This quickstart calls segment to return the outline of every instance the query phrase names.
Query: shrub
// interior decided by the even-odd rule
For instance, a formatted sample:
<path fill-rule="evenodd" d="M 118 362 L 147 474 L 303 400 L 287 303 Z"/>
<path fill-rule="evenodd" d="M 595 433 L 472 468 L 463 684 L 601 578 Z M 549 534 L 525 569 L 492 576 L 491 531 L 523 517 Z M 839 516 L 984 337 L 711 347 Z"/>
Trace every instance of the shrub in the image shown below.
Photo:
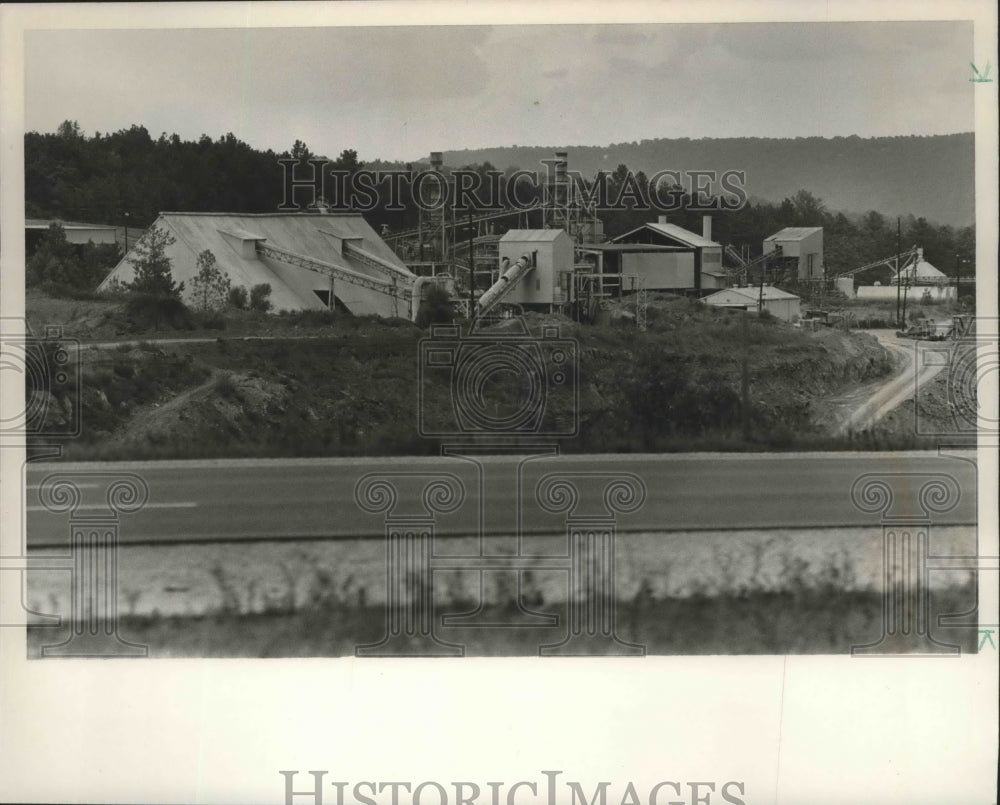
<path fill-rule="evenodd" d="M 421 300 L 416 319 L 417 326 L 424 329 L 436 324 L 447 324 L 452 322 L 455 316 L 455 312 L 451 302 L 450 296 L 445 289 L 437 285 L 431 285 L 426 292 L 426 296 Z"/>
<path fill-rule="evenodd" d="M 178 297 L 173 295 L 134 293 L 128 297 L 125 307 L 126 317 L 134 330 L 159 329 L 164 325 L 172 329 L 193 329 L 193 323 L 190 311 Z"/>
<path fill-rule="evenodd" d="M 225 372 L 218 375 L 214 382 L 214 388 L 217 393 L 226 398 L 233 398 L 237 396 L 237 389 L 234 378 L 232 373 Z"/>
<path fill-rule="evenodd" d="M 263 313 L 267 313 L 272 308 L 272 304 L 269 298 L 272 290 L 270 284 L 266 283 L 255 285 L 250 289 L 249 306 L 250 310 Z"/>
<path fill-rule="evenodd" d="M 342 318 L 342 314 L 326 309 L 321 310 L 317 309 L 310 309 L 299 311 L 282 311 L 278 314 L 287 319 L 292 325 L 303 327 L 316 327 L 332 325 Z"/>
<path fill-rule="evenodd" d="M 119 259 L 121 254 L 117 244 L 96 244 L 89 242 L 81 246 L 70 244 L 61 225 L 53 221 L 38 247 L 25 266 L 25 286 L 40 286 L 52 296 L 86 299 L 91 298 L 97 286 Z"/>
<path fill-rule="evenodd" d="M 209 310 L 204 312 L 199 313 L 194 316 L 194 321 L 197 326 L 203 329 L 214 330 L 225 330 L 227 326 L 227 321 L 223 314 L 218 311 Z"/>
<path fill-rule="evenodd" d="M 228 294 L 228 304 L 235 309 L 245 310 L 248 305 L 248 296 L 246 288 L 242 286 L 237 286 L 231 288 Z"/>

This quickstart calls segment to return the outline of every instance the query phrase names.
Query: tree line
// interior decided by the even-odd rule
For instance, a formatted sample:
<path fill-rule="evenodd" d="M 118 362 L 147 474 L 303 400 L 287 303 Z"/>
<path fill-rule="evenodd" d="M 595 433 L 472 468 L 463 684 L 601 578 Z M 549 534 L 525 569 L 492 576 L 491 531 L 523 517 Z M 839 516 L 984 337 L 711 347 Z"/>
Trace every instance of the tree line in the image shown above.
<path fill-rule="evenodd" d="M 148 227 L 161 211 L 260 213 L 275 212 L 284 201 L 286 169 L 279 160 L 295 159 L 304 176 L 312 169 L 307 161 L 317 155 L 299 139 L 287 151 L 257 150 L 230 133 L 213 140 L 207 134 L 192 142 L 164 133 L 155 140 L 141 124 L 112 133 L 84 134 L 75 121 L 64 121 L 54 133 L 29 132 L 25 136 L 25 216 Z M 894 254 L 897 248 L 897 220 L 877 210 L 834 211 L 809 190 L 803 189 L 777 203 L 753 198 L 739 210 L 712 210 L 712 240 L 749 248 L 753 256 L 761 252 L 763 239 L 786 226 L 823 226 L 827 273 L 836 274 Z M 926 259 L 947 274 L 955 273 L 956 257 L 974 257 L 975 227 L 943 225 L 910 214 L 901 220 L 900 249 L 923 246 Z M 641 204 L 598 211 L 609 237 L 657 219 L 658 211 Z M 418 212 L 403 184 L 403 210 L 387 210 L 382 202 L 364 215 L 375 228 L 404 229 L 417 225 Z M 700 234 L 703 213 L 683 187 L 674 187 L 680 202 L 666 219 Z M 648 177 L 622 163 L 606 175 L 609 198 L 615 198 L 627 184 L 648 193 Z M 327 169 L 354 172 L 364 167 L 353 149 L 344 149 L 336 159 L 329 159 Z M 92 254 L 80 276 L 90 283 L 110 256 Z M 421 169 L 423 165 L 376 162 L 367 167 L 408 170 Z M 45 267 L 31 276 L 37 281 L 53 281 L 58 269 Z M 489 161 L 462 165 L 485 174 L 495 167 Z M 516 165 L 503 171 L 512 175 Z"/>
<path fill-rule="evenodd" d="M 569 149 L 570 167 L 589 177 L 599 169 L 610 170 L 622 163 L 651 175 L 663 169 L 745 170 L 748 192 L 756 198 L 777 202 L 804 187 L 826 200 L 830 209 L 863 212 L 873 208 L 890 217 L 910 213 L 937 222 L 960 226 L 974 223 L 975 147 L 973 132 L 943 135 L 878 137 L 716 138 L 661 138 L 596 146 L 572 145 Z M 530 168 L 553 156 L 553 147 L 510 146 L 443 152 L 448 165 L 489 161 L 500 166 L 517 165 Z"/>

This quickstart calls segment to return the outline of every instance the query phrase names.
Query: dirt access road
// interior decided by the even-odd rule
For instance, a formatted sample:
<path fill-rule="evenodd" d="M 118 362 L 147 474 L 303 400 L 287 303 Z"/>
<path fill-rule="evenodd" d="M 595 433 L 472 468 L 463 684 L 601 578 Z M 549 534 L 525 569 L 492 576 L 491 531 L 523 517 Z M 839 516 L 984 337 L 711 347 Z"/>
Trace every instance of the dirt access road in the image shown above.
<path fill-rule="evenodd" d="M 887 381 L 867 385 L 839 401 L 847 410 L 836 429 L 839 434 L 862 431 L 871 427 L 900 404 L 913 397 L 917 388 L 932 379 L 945 368 L 944 364 L 917 366 L 917 340 L 899 338 L 892 332 L 881 330 L 866 331 L 896 356 L 898 371 Z"/>

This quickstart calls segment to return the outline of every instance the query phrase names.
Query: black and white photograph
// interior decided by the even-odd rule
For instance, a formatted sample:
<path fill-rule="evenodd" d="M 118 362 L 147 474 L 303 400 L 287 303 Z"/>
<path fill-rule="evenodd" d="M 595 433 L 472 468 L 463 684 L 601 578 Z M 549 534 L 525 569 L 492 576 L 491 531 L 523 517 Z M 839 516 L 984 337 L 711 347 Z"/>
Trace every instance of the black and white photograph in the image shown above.
<path fill-rule="evenodd" d="M 513 803 L 996 802 L 997 714 L 997 255 L 996 10 L 990 5 L 731 4 L 522 5 L 388 2 L 4 7 L 2 333 L 0 636 L 9 718 L 0 745 L 17 745 L 39 702 L 74 698 L 72 726 L 8 750 L 0 800 Z M 100 723 L 138 764 L 106 781 L 83 746 Z M 59 764 L 68 750 L 88 787 L 27 779 L 23 763 Z M 138 746 L 157 734 L 180 772 L 173 778 Z M 327 738 L 319 714 L 336 720 L 374 721 Z M 222 744 L 192 755 L 191 740 L 251 747 L 220 763 Z M 287 695 L 309 725 L 298 731 L 279 712 Z M 481 713 L 463 738 L 459 709 Z M 110 709 L 83 704 L 100 688 Z"/>

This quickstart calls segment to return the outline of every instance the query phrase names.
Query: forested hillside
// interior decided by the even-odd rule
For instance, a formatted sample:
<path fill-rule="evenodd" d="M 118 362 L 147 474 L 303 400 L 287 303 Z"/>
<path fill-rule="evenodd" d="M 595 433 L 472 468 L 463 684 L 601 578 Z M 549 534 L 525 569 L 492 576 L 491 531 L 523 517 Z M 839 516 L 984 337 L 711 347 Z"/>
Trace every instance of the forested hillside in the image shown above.
<path fill-rule="evenodd" d="M 827 272 L 845 271 L 896 252 L 896 212 L 902 217 L 900 246 L 923 245 L 927 259 L 946 273 L 954 272 L 956 255 L 973 256 L 975 237 L 971 223 L 972 135 L 870 139 L 850 138 L 786 140 L 659 140 L 601 148 L 570 148 L 570 167 L 589 177 L 608 166 L 608 198 L 615 199 L 632 174 L 642 191 L 652 169 L 745 169 L 751 202 L 741 209 L 713 211 L 713 240 L 760 252 L 762 239 L 785 226 L 824 226 Z M 146 227 L 163 211 L 274 212 L 281 206 L 285 185 L 281 157 L 307 159 L 314 155 L 306 144 L 297 140 L 287 152 L 258 151 L 231 133 L 214 140 L 206 134 L 192 142 L 165 133 L 155 139 L 139 124 L 118 132 L 87 135 L 69 120 L 54 133 L 26 133 L 26 216 Z M 513 149 L 446 153 L 445 162 L 450 167 L 543 169 L 538 160 L 552 158 L 552 149 Z M 627 207 L 599 212 L 609 237 L 656 218 L 659 210 Z M 384 202 L 364 214 L 372 226 L 415 227 L 418 214 L 403 184 L 404 211 L 384 210 Z M 682 194 L 680 208 L 667 214 L 670 221 L 700 233 L 702 212 L 689 209 L 691 198 Z M 327 167 L 353 172 L 362 167 L 354 150 L 346 147 Z M 427 168 L 425 164 L 404 165 L 374 162 L 368 168 Z M 302 177 L 312 169 L 302 161 Z"/>
<path fill-rule="evenodd" d="M 974 221 L 974 136 L 970 133 L 948 135 L 864 138 L 856 137 L 773 139 L 751 138 L 656 139 L 600 146 L 569 146 L 570 167 L 589 177 L 599 170 L 612 171 L 619 163 L 650 175 L 661 170 L 746 170 L 746 188 L 751 197 L 777 202 L 804 187 L 824 199 L 829 209 L 859 212 L 874 209 L 889 217 L 910 215 L 953 226 L 971 225 Z M 534 170 L 542 159 L 550 159 L 559 144 L 548 147 L 510 147 L 444 152 L 447 164 L 489 162 L 502 169 L 512 166 Z"/>

